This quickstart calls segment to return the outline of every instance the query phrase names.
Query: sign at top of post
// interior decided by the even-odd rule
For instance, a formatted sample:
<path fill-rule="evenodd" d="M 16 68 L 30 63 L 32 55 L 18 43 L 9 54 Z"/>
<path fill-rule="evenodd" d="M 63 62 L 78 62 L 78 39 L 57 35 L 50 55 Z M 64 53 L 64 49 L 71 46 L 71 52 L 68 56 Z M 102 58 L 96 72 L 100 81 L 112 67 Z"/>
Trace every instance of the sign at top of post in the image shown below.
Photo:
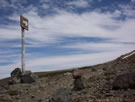
<path fill-rule="evenodd" d="M 28 19 L 24 17 L 21 15 L 20 18 L 20 26 L 24 29 L 28 30 Z"/>

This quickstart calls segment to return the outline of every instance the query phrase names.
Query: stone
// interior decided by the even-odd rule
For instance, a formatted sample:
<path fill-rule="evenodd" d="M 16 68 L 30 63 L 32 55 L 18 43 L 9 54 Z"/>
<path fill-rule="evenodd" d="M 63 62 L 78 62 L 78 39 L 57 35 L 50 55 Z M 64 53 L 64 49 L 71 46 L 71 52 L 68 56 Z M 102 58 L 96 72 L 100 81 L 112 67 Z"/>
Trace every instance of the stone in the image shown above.
<path fill-rule="evenodd" d="M 11 72 L 11 80 L 9 81 L 9 85 L 11 85 L 19 83 L 30 83 L 35 82 L 35 80 L 39 77 L 33 73 L 29 70 L 27 70 L 23 73 L 22 73 L 20 68 L 17 68 L 15 69 Z"/>
<path fill-rule="evenodd" d="M 69 72 L 67 72 L 63 74 L 65 75 L 63 76 L 69 76 L 73 74 Z"/>
<path fill-rule="evenodd" d="M 74 86 L 73 90 L 78 91 L 82 90 L 83 88 L 84 90 L 84 85 L 82 79 L 80 78 L 78 78 L 74 80 L 74 83 L 73 81 Z"/>
<path fill-rule="evenodd" d="M 15 77 L 16 78 L 20 78 L 22 74 L 21 69 L 19 68 L 15 68 L 11 73 L 11 77 L 14 78 Z"/>
<path fill-rule="evenodd" d="M 31 76 L 32 77 L 35 79 L 38 79 L 39 78 L 36 74 L 32 73 Z"/>
<path fill-rule="evenodd" d="M 73 71 L 73 78 L 76 79 L 77 78 L 81 78 L 82 76 L 82 71 L 78 70 L 74 70 L 76 71 Z"/>
<path fill-rule="evenodd" d="M 26 70 L 24 73 L 24 75 L 29 75 L 33 73 L 29 70 Z"/>
<path fill-rule="evenodd" d="M 22 73 L 20 68 L 15 68 L 11 73 L 11 81 L 10 79 L 9 84 L 13 84 L 20 83 L 20 80 Z"/>
<path fill-rule="evenodd" d="M 51 96 L 53 97 L 48 101 L 51 102 L 72 102 L 71 91 L 70 89 L 61 88 L 57 90 L 55 94 L 56 95 Z"/>
<path fill-rule="evenodd" d="M 30 75 L 23 75 L 21 78 L 21 83 L 31 83 L 35 82 L 35 79 Z"/>
<path fill-rule="evenodd" d="M 135 72 L 130 72 L 132 73 L 128 73 L 117 76 L 115 80 L 114 79 L 113 88 L 114 90 L 125 89 L 135 89 Z"/>
<path fill-rule="evenodd" d="M 0 102 L 9 102 L 13 99 L 8 95 L 4 95 L 3 97 L 0 97 Z"/>

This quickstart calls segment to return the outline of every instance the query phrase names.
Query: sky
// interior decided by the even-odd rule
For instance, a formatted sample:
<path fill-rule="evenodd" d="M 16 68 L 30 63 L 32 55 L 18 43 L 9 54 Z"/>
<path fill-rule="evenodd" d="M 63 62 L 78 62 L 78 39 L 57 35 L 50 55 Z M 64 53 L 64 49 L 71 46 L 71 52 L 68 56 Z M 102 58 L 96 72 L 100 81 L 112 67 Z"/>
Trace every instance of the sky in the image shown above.
<path fill-rule="evenodd" d="M 29 20 L 29 31 L 25 31 L 25 49 L 26 54 L 25 58 L 26 62 L 26 70 L 30 70 L 34 72 L 45 71 L 59 70 L 63 69 L 76 68 L 84 66 L 88 66 L 102 63 L 113 60 L 121 55 L 135 50 L 135 0 L 0 0 L 0 79 L 6 77 L 10 76 L 11 71 L 17 67 L 21 68 L 21 38 L 20 15 L 22 15 Z"/>

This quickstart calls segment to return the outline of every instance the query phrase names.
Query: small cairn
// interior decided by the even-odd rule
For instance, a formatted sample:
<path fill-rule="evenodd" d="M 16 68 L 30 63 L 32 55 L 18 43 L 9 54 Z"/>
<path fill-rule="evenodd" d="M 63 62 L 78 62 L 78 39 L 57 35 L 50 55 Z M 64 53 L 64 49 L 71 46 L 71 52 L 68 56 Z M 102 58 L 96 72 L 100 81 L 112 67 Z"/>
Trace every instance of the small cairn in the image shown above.
<path fill-rule="evenodd" d="M 24 83 L 30 83 L 35 82 L 38 77 L 33 73 L 29 70 L 26 70 L 23 74 L 20 68 L 15 68 L 11 73 L 11 81 L 10 79 L 9 84 L 13 84 Z"/>
<path fill-rule="evenodd" d="M 74 86 L 73 90 L 75 91 L 79 91 L 83 89 L 84 89 L 84 85 L 82 79 L 81 80 L 82 76 L 82 71 L 80 70 L 74 70 L 73 73 L 74 83 L 73 81 Z"/>

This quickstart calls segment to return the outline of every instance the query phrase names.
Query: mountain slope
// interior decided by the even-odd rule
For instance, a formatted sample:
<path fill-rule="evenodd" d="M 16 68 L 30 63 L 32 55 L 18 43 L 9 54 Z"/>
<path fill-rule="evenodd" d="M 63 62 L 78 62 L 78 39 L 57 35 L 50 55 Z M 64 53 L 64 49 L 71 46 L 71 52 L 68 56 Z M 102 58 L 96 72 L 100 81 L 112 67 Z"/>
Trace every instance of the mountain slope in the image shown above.
<path fill-rule="evenodd" d="M 4 84 L 4 85 L 0 87 L 0 102 L 4 102 L 2 101 L 4 100 L 8 102 L 11 100 L 14 100 L 14 102 L 58 102 L 51 99 L 55 99 L 57 97 L 63 98 L 64 96 L 65 101 L 58 101 L 61 102 L 68 102 L 68 99 L 71 98 L 73 102 L 134 102 L 135 98 L 135 91 L 134 89 L 122 90 L 112 90 L 113 84 L 114 81 L 117 76 L 127 73 L 131 72 L 135 72 L 135 51 L 130 52 L 130 53 L 123 55 L 112 61 L 102 64 L 80 68 L 78 69 L 82 70 L 83 75 L 82 80 L 85 87 L 83 90 L 78 91 L 74 91 L 72 90 L 74 86 L 74 80 L 72 76 L 72 72 L 74 69 L 58 71 L 48 72 L 37 72 L 36 74 L 40 77 L 37 82 L 30 84 L 18 84 L 12 85 Z"/>

